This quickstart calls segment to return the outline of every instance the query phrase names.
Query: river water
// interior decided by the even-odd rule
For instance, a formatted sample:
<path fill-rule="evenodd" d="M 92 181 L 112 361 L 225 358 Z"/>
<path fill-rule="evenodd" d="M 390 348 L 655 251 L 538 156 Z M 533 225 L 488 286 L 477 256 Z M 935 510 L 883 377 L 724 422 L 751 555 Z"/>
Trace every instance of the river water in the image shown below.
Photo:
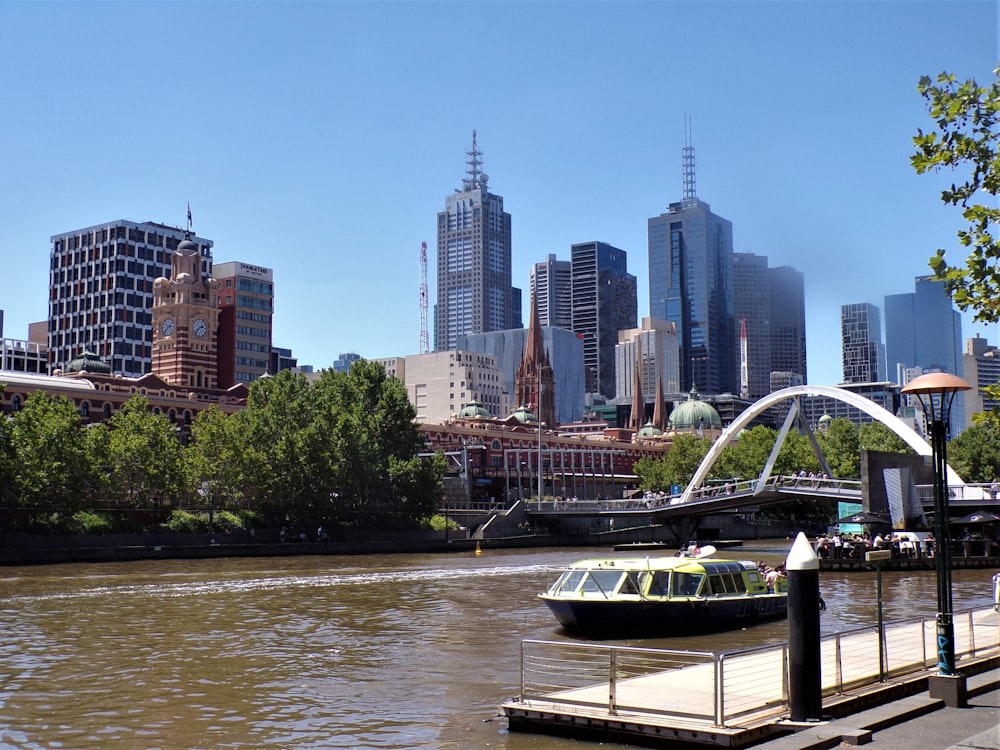
<path fill-rule="evenodd" d="M 583 742 L 509 732 L 496 707 L 518 694 L 520 642 L 524 639 L 570 640 L 535 595 L 546 588 L 559 564 L 609 550 L 547 549 L 441 554 L 212 559 L 0 568 L 0 748 L 165 748 L 320 748 L 564 750 L 594 747 Z M 828 607 L 821 620 L 824 633 L 875 622 L 876 583 L 873 573 L 822 573 L 820 586 Z M 883 573 L 886 620 L 935 612 L 935 575 L 930 572 Z M 620 643 L 697 650 L 726 650 L 787 640 L 787 624 L 778 621 L 731 633 L 680 639 Z M 988 570 L 954 571 L 955 610 L 992 602 Z M 784 560 L 786 541 L 722 552 L 741 559 Z"/>

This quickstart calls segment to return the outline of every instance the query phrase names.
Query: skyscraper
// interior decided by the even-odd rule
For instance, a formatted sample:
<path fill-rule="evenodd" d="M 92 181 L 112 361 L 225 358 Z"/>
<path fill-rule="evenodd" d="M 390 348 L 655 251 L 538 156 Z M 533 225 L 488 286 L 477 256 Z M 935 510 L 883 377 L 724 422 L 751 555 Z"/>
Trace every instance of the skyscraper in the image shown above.
<path fill-rule="evenodd" d="M 624 251 L 603 242 L 593 241 L 571 245 L 572 289 L 572 330 L 583 337 L 585 374 L 588 393 L 599 393 L 607 398 L 614 398 L 616 390 L 615 353 L 619 331 L 636 328 L 637 312 L 637 285 L 635 277 L 627 272 L 627 257 Z"/>
<path fill-rule="evenodd" d="M 220 309 L 219 328 L 219 387 L 227 388 L 237 383 L 250 383 L 269 371 L 272 351 L 272 327 L 274 296 L 273 270 L 269 268 L 236 261 L 217 264 L 213 273 L 219 284 L 218 305 Z"/>
<path fill-rule="evenodd" d="M 550 254 L 544 262 L 534 264 L 531 269 L 530 290 L 535 300 L 540 325 L 544 327 L 551 326 L 572 330 L 572 265 L 570 261 L 557 260 L 555 254 Z"/>
<path fill-rule="evenodd" d="M 887 360 L 890 378 L 896 381 L 895 375 L 898 368 L 920 367 L 926 371 L 939 370 L 961 376 L 962 366 L 961 316 L 954 308 L 943 282 L 927 275 L 915 278 L 915 292 L 885 296 L 885 323 Z"/>
<path fill-rule="evenodd" d="M 744 368 L 741 360 L 739 392 L 740 397 L 756 400 L 770 393 L 771 351 L 770 295 L 768 291 L 768 276 L 767 257 L 748 253 L 733 253 L 733 295 L 735 324 L 738 335 L 745 329 L 746 337 L 746 382 L 744 383 Z M 742 357 L 743 350 L 742 341 L 740 351 Z"/>
<path fill-rule="evenodd" d="M 674 324 L 646 317 L 642 319 L 640 328 L 619 331 L 619 342 L 616 348 L 616 399 L 620 402 L 633 399 L 636 380 L 636 366 L 639 365 L 638 381 L 642 389 L 642 400 L 647 403 L 655 400 L 658 384 L 662 389 L 662 395 L 668 397 L 679 395 L 679 382 L 678 349 Z"/>
<path fill-rule="evenodd" d="M 984 387 L 1000 385 L 1000 349 L 987 343 L 988 342 L 977 334 L 974 338 L 966 338 L 963 359 L 963 378 L 973 386 L 972 390 L 964 393 L 965 401 L 965 425 L 971 424 L 973 415 L 1000 407 L 1000 401 L 985 396 Z"/>
<path fill-rule="evenodd" d="M 808 382 L 807 373 L 806 337 L 804 291 L 804 278 L 802 273 L 789 266 L 768 268 L 768 290 L 770 298 L 769 308 L 771 345 L 770 350 L 772 372 L 792 373 L 801 377 L 803 383 Z"/>
<path fill-rule="evenodd" d="M 473 131 L 472 149 L 467 154 L 467 172 L 461 189 L 446 198 L 446 209 L 438 214 L 437 243 L 437 303 L 435 307 L 435 349 L 440 350 L 454 349 L 459 336 L 521 327 L 520 290 L 513 289 L 511 281 L 511 216 L 503 210 L 503 198 L 488 191 L 488 175 L 482 172 L 482 154 L 477 148 L 475 131 Z"/>
<path fill-rule="evenodd" d="M 889 378 L 900 385 L 905 385 L 898 373 L 917 368 L 923 372 L 943 371 L 961 377 L 963 373 L 961 315 L 954 308 L 943 281 L 939 281 L 930 276 L 915 277 L 915 292 L 885 296 L 885 313 L 886 349 Z M 950 435 L 957 436 L 965 427 L 965 394 L 957 393 L 950 414 Z"/>
<path fill-rule="evenodd" d="M 171 255 L 187 235 L 182 229 L 150 222 L 141 223 L 119 220 L 51 236 L 48 344 L 51 368 L 62 368 L 88 348 L 109 363 L 113 374 L 133 377 L 150 372 L 152 365 L 153 328 L 152 321 L 153 287 L 155 279 L 169 276 Z M 190 236 L 200 255 L 199 280 L 208 278 L 212 271 L 212 240 Z"/>
<path fill-rule="evenodd" d="M 843 378 L 845 384 L 873 383 L 885 381 L 885 350 L 881 337 L 881 324 L 879 308 L 871 303 L 842 304 L 841 313 Z"/>
<path fill-rule="evenodd" d="M 682 391 L 695 387 L 703 393 L 737 392 L 739 386 L 736 362 L 736 337 L 731 280 L 733 247 L 731 222 L 712 213 L 710 206 L 695 196 L 693 147 L 684 146 L 684 192 L 682 201 L 669 204 L 667 212 L 648 220 L 649 313 L 652 317 L 675 323 L 678 333 Z"/>

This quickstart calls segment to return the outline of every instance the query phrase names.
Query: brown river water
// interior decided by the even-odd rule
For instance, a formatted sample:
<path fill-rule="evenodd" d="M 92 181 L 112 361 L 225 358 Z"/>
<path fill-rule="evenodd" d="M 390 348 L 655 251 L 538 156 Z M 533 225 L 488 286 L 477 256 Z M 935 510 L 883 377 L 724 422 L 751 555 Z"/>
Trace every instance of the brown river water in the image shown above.
<path fill-rule="evenodd" d="M 608 549 L 551 549 L 442 554 L 214 559 L 0 568 L 0 748 L 134 749 L 253 748 L 498 748 L 502 750 L 582 750 L 595 744 L 508 731 L 497 705 L 518 695 L 520 642 L 525 639 L 570 640 L 535 595 L 546 588 L 559 565 L 587 556 L 612 554 Z M 820 583 L 827 608 L 820 619 L 824 634 L 876 622 L 875 573 L 821 573 Z M 883 573 L 885 620 L 934 614 L 935 575 L 929 572 Z M 787 623 L 778 621 L 731 633 L 623 644 L 721 651 L 787 640 Z M 954 571 L 954 609 L 983 606 L 992 602 L 989 570 Z M 782 562 L 789 543 L 782 541 L 722 551 L 716 556 Z"/>

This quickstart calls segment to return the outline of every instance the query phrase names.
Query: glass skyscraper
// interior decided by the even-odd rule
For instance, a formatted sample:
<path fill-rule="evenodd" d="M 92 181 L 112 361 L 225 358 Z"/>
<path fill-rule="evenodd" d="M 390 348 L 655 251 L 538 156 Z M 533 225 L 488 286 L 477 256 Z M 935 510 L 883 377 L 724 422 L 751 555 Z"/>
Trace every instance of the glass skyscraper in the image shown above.
<path fill-rule="evenodd" d="M 437 235 L 437 303 L 435 307 L 435 350 L 453 350 L 460 336 L 521 327 L 520 292 L 512 287 L 511 260 L 511 217 L 503 208 L 503 198 L 488 191 L 488 175 L 481 171 L 482 155 L 477 148 L 475 130 L 471 150 L 467 154 L 467 172 L 461 189 L 446 198 L 446 209 L 438 214 Z"/>
<path fill-rule="evenodd" d="M 885 380 L 885 349 L 881 337 L 881 320 L 879 308 L 872 303 L 855 303 L 841 306 L 842 350 L 843 379 L 845 384 L 856 384 L 881 382 Z"/>
<path fill-rule="evenodd" d="M 915 292 L 885 296 L 886 351 L 890 378 L 894 380 L 898 368 L 920 367 L 926 371 L 939 370 L 961 376 L 962 366 L 961 316 L 954 308 L 943 282 L 928 276 L 915 278 Z"/>
<path fill-rule="evenodd" d="M 599 393 L 606 398 L 614 398 L 616 391 L 615 352 L 619 331 L 637 328 L 637 288 L 636 277 L 628 273 L 626 252 L 603 242 L 574 243 L 571 247 L 572 290 L 572 330 L 583 339 L 585 372 L 587 393 Z"/>
<path fill-rule="evenodd" d="M 666 213 L 648 219 L 649 316 L 675 323 L 677 327 L 682 391 L 695 387 L 703 393 L 734 393 L 738 391 L 737 343 L 738 329 L 734 319 L 732 283 L 733 247 L 731 222 L 714 214 L 709 205 L 691 194 L 678 203 L 671 203 Z"/>
<path fill-rule="evenodd" d="M 808 382 L 807 373 L 806 338 L 804 292 L 804 275 L 790 266 L 768 268 L 768 284 L 770 299 L 769 311 L 771 344 L 770 348 L 772 372 L 786 372 L 800 375 L 803 382 Z"/>
<path fill-rule="evenodd" d="M 963 373 L 961 315 L 956 311 L 943 283 L 930 276 L 915 277 L 915 292 L 885 296 L 885 310 L 886 352 L 890 380 L 904 386 L 898 373 L 917 367 L 924 372 L 942 371 L 961 377 Z M 951 411 L 951 435 L 956 437 L 964 428 L 964 395 L 958 393 Z"/>

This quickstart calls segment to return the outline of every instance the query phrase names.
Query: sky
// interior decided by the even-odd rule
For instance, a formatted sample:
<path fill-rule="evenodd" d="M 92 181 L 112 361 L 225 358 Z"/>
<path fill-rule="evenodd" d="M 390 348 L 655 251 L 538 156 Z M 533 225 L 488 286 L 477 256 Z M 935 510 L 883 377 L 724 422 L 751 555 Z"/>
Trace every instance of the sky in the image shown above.
<path fill-rule="evenodd" d="M 840 306 L 910 291 L 938 247 L 959 263 L 960 213 L 940 202 L 940 189 L 966 174 L 916 175 L 909 163 L 915 131 L 934 127 L 916 89 L 919 77 L 945 71 L 989 83 L 1000 58 L 996 1 L 680 2 L 11 2 L 0 0 L 0 307 L 5 312 L 4 337 L 26 339 L 28 323 L 46 319 L 51 235 L 119 219 L 185 226 L 190 203 L 195 233 L 214 241 L 214 262 L 243 261 L 275 270 L 274 345 L 291 349 L 301 364 L 328 368 L 344 351 L 370 358 L 416 354 L 420 344 L 420 244 L 428 242 L 430 304 L 435 300 L 436 215 L 462 180 L 474 129 L 493 191 L 512 215 L 513 285 L 523 289 L 526 322 L 530 267 L 550 254 L 568 260 L 571 243 L 599 240 L 623 249 L 638 283 L 638 319 L 649 314 L 646 222 L 681 197 L 685 119 L 690 117 L 698 197 L 733 224 L 734 250 L 768 256 L 771 266 L 790 265 L 804 273 L 809 383 L 841 383 Z M 997 326 L 974 325 L 966 314 L 962 338 L 978 333 L 997 345 Z"/>

